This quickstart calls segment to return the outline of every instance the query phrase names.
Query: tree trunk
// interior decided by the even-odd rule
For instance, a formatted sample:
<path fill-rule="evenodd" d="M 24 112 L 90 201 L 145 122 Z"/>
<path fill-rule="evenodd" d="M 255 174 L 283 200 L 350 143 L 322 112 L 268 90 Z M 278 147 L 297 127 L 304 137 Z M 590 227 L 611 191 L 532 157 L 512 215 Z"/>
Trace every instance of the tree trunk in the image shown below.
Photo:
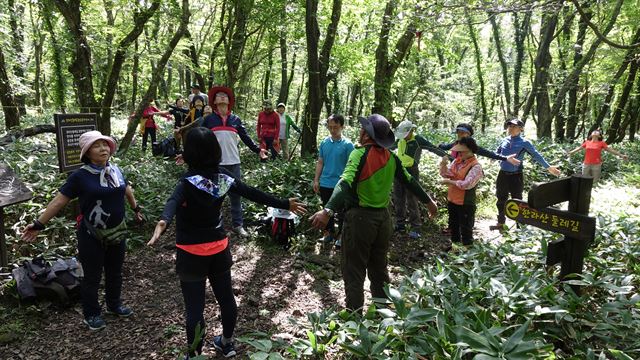
<path fill-rule="evenodd" d="M 320 32 L 317 20 L 318 0 L 305 0 L 305 18 L 306 32 L 307 54 L 307 64 L 309 76 L 308 83 L 308 93 L 307 104 L 305 108 L 305 115 L 302 128 L 302 142 L 301 155 L 311 155 L 315 153 L 317 146 L 316 142 L 319 119 L 322 106 L 321 88 L 320 65 L 318 52 Z"/>
<path fill-rule="evenodd" d="M 522 71 L 522 66 L 524 58 L 526 36 L 530 30 L 531 11 L 527 11 L 523 20 L 521 24 L 519 21 L 518 14 L 516 11 L 513 15 L 514 21 L 515 44 L 516 54 L 514 67 L 513 80 L 514 82 L 513 87 L 514 91 L 513 96 L 513 108 L 510 113 L 517 118 L 521 106 L 520 99 L 520 79 Z"/>
<path fill-rule="evenodd" d="M 225 54 L 227 69 L 227 77 L 226 82 L 229 87 L 233 88 L 240 77 L 238 73 L 240 66 L 245 45 L 247 38 L 246 28 L 254 5 L 254 0 L 233 0 L 234 14 L 233 32 L 231 35 L 231 42 L 229 50 Z"/>
<path fill-rule="evenodd" d="M 635 134 L 637 130 L 637 125 L 640 114 L 640 80 L 636 80 L 636 90 L 632 96 L 632 100 L 630 103 L 629 109 L 627 110 L 625 115 L 626 117 L 624 123 L 628 123 L 629 129 L 629 141 L 635 141 Z M 624 133 L 620 135 L 624 136 Z M 622 139 L 619 140 L 622 141 Z"/>
<path fill-rule="evenodd" d="M 20 83 L 26 83 L 25 71 L 27 62 L 25 53 L 24 52 L 24 35 L 22 18 L 25 13 L 25 8 L 21 1 L 8 0 L 8 8 L 10 13 L 15 16 L 8 16 L 11 29 L 11 42 L 15 55 L 15 60 L 13 66 L 13 73 Z M 26 115 L 26 96 L 20 91 L 14 93 L 15 100 L 19 107 L 19 111 L 20 115 Z"/>
<path fill-rule="evenodd" d="M 356 113 L 358 96 L 360 95 L 361 91 L 361 82 L 357 79 L 352 86 L 351 95 L 349 100 L 348 115 L 350 120 L 352 120 L 356 118 L 356 116 L 361 115 Z"/>
<path fill-rule="evenodd" d="M 485 97 L 485 86 L 481 63 L 481 52 L 478 44 L 476 31 L 472 23 L 470 15 L 465 10 L 466 19 L 470 37 L 474 48 L 476 64 L 476 71 L 480 87 L 480 93 L 479 95 L 482 112 L 481 131 L 484 133 L 487 126 L 489 122 L 489 117 Z"/>
<path fill-rule="evenodd" d="M 200 87 L 205 94 L 208 88 L 207 88 L 203 77 L 199 70 L 200 66 L 199 65 L 198 53 L 197 52 L 190 33 L 191 32 L 187 31 L 186 36 L 190 40 L 189 53 L 189 57 L 190 57 L 193 69 L 193 74 L 197 83 Z M 213 99 L 210 100 L 213 101 Z"/>
<path fill-rule="evenodd" d="M 590 132 L 601 127 L 605 117 L 606 117 L 610 110 L 611 102 L 615 91 L 615 87 L 629 65 L 635 58 L 638 49 L 629 49 L 623 61 L 615 74 L 611 77 L 611 81 L 607 85 L 608 91 L 600 110 L 595 121 L 590 128 L 589 131 Z M 639 26 L 634 37 L 634 43 L 640 39 L 640 28 Z"/>
<path fill-rule="evenodd" d="M 557 36 L 557 46 L 558 58 L 560 66 L 560 74 L 566 77 L 567 73 L 567 52 L 564 50 L 569 47 L 571 40 L 571 28 L 573 20 L 573 13 L 569 11 L 568 7 L 563 8 L 563 17 L 562 36 Z M 563 142 L 565 138 L 566 113 L 564 104 L 558 114 L 554 119 L 553 126 L 554 124 L 554 134 L 556 142 Z"/>
<path fill-rule="evenodd" d="M 134 26 L 131 30 L 119 43 L 107 78 L 105 91 L 101 105 L 103 110 L 99 113 L 98 122 L 98 128 L 103 134 L 110 135 L 111 131 L 110 116 L 111 118 L 111 109 L 121 71 L 126 58 L 127 50 L 132 43 L 136 42 L 143 30 L 146 23 L 159 7 L 161 1 L 155 0 L 149 8 L 142 12 L 134 15 Z"/>
<path fill-rule="evenodd" d="M 139 41 L 137 38 L 134 43 L 133 65 L 132 68 L 132 90 L 131 105 L 130 110 L 132 113 L 135 109 L 137 98 L 138 84 L 139 62 Z"/>
<path fill-rule="evenodd" d="M 14 127 L 20 127 L 20 119 L 19 108 L 12 89 L 10 83 L 6 67 L 4 54 L 0 46 L 0 101 L 4 113 L 5 123 L 5 129 L 8 130 Z"/>
<path fill-rule="evenodd" d="M 623 111 L 627 107 L 627 102 L 635 81 L 638 68 L 638 60 L 633 60 L 630 65 L 627 80 L 621 94 L 618 99 L 618 103 L 611 118 L 609 128 L 607 132 L 607 136 L 606 143 L 611 144 L 619 141 L 624 138 L 625 127 L 621 127 L 621 123 Z"/>
<path fill-rule="evenodd" d="M 307 61 L 309 74 L 307 103 L 303 125 L 302 146 L 301 150 L 303 155 L 311 155 L 316 153 L 317 149 L 317 131 L 323 103 L 327 100 L 327 75 L 330 58 L 331 50 L 335 41 L 339 21 L 341 14 L 342 0 L 333 0 L 332 6 L 331 21 L 328 26 L 326 33 L 325 40 L 319 53 L 318 54 L 320 33 L 317 18 L 318 0 L 306 0 L 305 7 L 306 10 L 305 17 L 307 48 Z"/>
<path fill-rule="evenodd" d="M 104 94 L 107 83 L 107 76 L 105 76 L 110 71 L 112 67 L 113 58 L 113 50 L 111 46 L 107 46 L 107 62 L 103 69 L 101 69 L 101 73 L 105 75 L 98 77 L 98 84 L 99 94 Z M 113 11 L 114 4 L 112 0 L 103 0 L 103 4 L 106 16 L 107 22 L 107 28 L 112 29 L 115 27 L 115 17 Z M 111 31 L 107 31 L 105 36 L 106 38 L 106 43 L 110 45 L 113 44 L 113 34 Z"/>
<path fill-rule="evenodd" d="M 185 35 L 189 21 L 190 16 L 188 0 L 182 0 L 182 13 L 179 26 L 172 38 L 168 44 L 166 49 L 161 58 L 158 62 L 155 71 L 154 71 L 148 88 L 140 103 L 138 105 L 135 112 L 135 116 L 130 118 L 126 134 L 122 140 L 118 152 L 119 154 L 123 154 L 127 151 L 140 120 L 143 112 L 155 95 L 157 86 L 160 82 L 165 67 L 169 59 L 178 43 Z"/>
<path fill-rule="evenodd" d="M 549 70 L 552 60 L 549 50 L 553 38 L 557 23 L 558 15 L 556 11 L 550 14 L 543 13 L 540 32 L 541 40 L 538 49 L 537 55 L 534 61 L 536 71 L 534 82 L 534 90 L 537 109 L 537 136 L 540 138 L 545 137 L 549 138 L 552 136 L 551 127 L 552 123 L 550 101 L 548 92 Z"/>
<path fill-rule="evenodd" d="M 271 79 L 271 69 L 273 65 L 273 51 L 269 50 L 267 61 L 267 69 L 265 73 L 264 80 L 264 85 L 262 90 L 262 96 L 263 100 L 266 99 L 271 99 L 270 85 Z"/>
<path fill-rule="evenodd" d="M 74 79 L 80 105 L 80 111 L 90 113 L 100 113 L 100 107 L 94 96 L 91 49 L 85 35 L 85 31 L 81 17 L 81 0 L 52 0 L 64 18 L 75 45 L 75 56 L 73 61 L 68 68 Z"/>
<path fill-rule="evenodd" d="M 38 112 L 41 112 L 42 96 L 42 59 L 45 36 L 41 29 L 41 24 L 36 22 L 34 15 L 35 11 L 32 3 L 29 3 L 30 11 L 30 19 L 32 27 L 32 36 L 34 44 L 35 77 L 34 82 L 34 105 L 38 107 Z"/>
<path fill-rule="evenodd" d="M 512 117 L 511 97 L 507 64 L 502 48 L 502 43 L 500 37 L 500 33 L 498 24 L 496 20 L 497 14 L 490 14 L 489 18 L 492 26 L 493 35 L 496 47 L 497 56 L 500 63 L 502 73 L 503 87 L 507 117 Z"/>
<path fill-rule="evenodd" d="M 295 67 L 296 63 L 296 54 L 294 51 L 291 66 L 290 74 L 287 82 L 286 89 L 286 93 L 284 99 L 280 100 L 286 104 L 288 103 L 289 91 L 290 91 L 292 82 L 294 78 Z"/>
<path fill-rule="evenodd" d="M 579 83 L 579 77 L 575 77 L 572 81 L 568 83 L 568 100 L 566 128 L 566 138 L 571 139 L 576 139 L 576 128 L 578 123 L 577 106 Z M 582 4 L 586 11 L 587 18 L 580 17 L 578 27 L 578 31 L 574 47 L 573 64 L 573 68 L 576 68 L 577 64 L 579 64 L 582 58 L 583 48 L 585 40 L 587 27 L 588 27 L 587 22 L 591 20 L 592 14 L 590 7 L 590 0 Z"/>
<path fill-rule="evenodd" d="M 280 89 L 278 97 L 278 102 L 283 102 L 286 104 L 289 88 L 288 69 L 287 48 L 286 29 L 283 27 L 280 32 L 279 43 L 280 43 L 281 75 Z"/>
<path fill-rule="evenodd" d="M 63 73 L 63 56 L 61 53 L 61 47 L 58 42 L 54 28 L 52 19 L 55 20 L 54 16 L 47 2 L 41 4 L 43 15 L 44 24 L 51 39 L 51 44 L 50 49 L 54 65 L 53 69 L 54 75 L 54 102 L 56 106 L 62 113 L 66 113 L 66 98 L 65 94 L 66 88 L 66 84 L 65 77 Z"/>
<path fill-rule="evenodd" d="M 391 91 L 391 87 L 397 70 L 407 55 L 415 37 L 416 29 L 416 17 L 412 18 L 407 25 L 403 33 L 398 40 L 395 46 L 393 54 L 389 58 L 388 49 L 389 46 L 388 41 L 392 24 L 396 21 L 393 17 L 397 6 L 396 0 L 389 0 L 385 8 L 378 44 L 375 55 L 376 61 L 376 67 L 374 81 L 374 104 L 372 112 L 380 114 L 386 117 L 393 124 L 393 117 Z"/>
<path fill-rule="evenodd" d="M 598 47 L 603 42 L 598 36 L 594 41 L 587 52 L 581 60 L 577 63 L 569 76 L 567 76 L 564 82 L 558 91 L 551 112 L 551 117 L 553 118 L 557 116 L 564 102 L 565 96 L 567 92 L 578 79 L 584 67 L 593 57 Z M 620 12 L 623 0 L 618 0 L 618 1 L 613 11 L 609 21 L 602 32 L 605 37 L 610 32 L 613 27 Z M 637 42 L 638 36 L 640 33 L 640 28 L 638 28 L 634 42 Z"/>

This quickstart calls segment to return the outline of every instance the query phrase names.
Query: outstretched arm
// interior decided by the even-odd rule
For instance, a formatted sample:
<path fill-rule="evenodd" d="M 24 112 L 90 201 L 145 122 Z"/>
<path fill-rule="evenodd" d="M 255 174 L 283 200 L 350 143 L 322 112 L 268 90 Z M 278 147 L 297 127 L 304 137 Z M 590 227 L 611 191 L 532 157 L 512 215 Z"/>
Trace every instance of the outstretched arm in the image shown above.
<path fill-rule="evenodd" d="M 567 152 L 568 155 L 570 156 L 582 149 L 582 146 L 579 146 Z"/>
<path fill-rule="evenodd" d="M 604 149 L 604 150 L 608 152 L 618 156 L 622 158 L 624 161 L 628 160 L 628 156 L 624 154 L 623 154 L 616 150 L 611 148 L 612 147 L 608 147 Z"/>
<path fill-rule="evenodd" d="M 44 212 L 40 215 L 36 221 L 32 224 L 27 225 L 22 231 L 21 238 L 26 241 L 31 242 L 35 240 L 39 232 L 44 229 L 44 225 L 60 211 L 71 199 L 71 198 L 59 192 L 56 196 L 47 206 Z"/>

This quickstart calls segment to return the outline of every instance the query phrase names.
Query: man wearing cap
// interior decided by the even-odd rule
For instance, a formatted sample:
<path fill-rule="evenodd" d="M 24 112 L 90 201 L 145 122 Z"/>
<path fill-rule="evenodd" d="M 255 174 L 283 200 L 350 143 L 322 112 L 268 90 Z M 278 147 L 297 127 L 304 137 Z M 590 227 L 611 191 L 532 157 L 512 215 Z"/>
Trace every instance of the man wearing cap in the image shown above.
<path fill-rule="evenodd" d="M 235 114 L 231 112 L 234 102 L 233 92 L 230 88 L 221 86 L 216 86 L 209 89 L 209 94 L 213 101 L 215 107 L 212 114 L 206 116 L 203 120 L 202 126 L 211 129 L 215 134 L 222 150 L 222 157 L 219 166 L 227 170 L 236 178 L 241 179 L 240 155 L 238 145 L 238 136 L 249 149 L 257 154 L 262 154 L 260 149 L 249 136 L 239 117 Z M 248 235 L 243 226 L 243 219 L 241 199 L 239 194 L 230 193 L 232 223 L 234 232 L 243 237 Z"/>
<path fill-rule="evenodd" d="M 191 87 L 191 94 L 189 94 L 188 99 L 191 104 L 193 101 L 194 96 L 200 96 L 203 98 L 204 102 L 203 106 L 205 106 L 209 104 L 209 98 L 207 94 L 201 92 L 200 87 L 198 84 L 193 84 Z"/>
<path fill-rule="evenodd" d="M 271 151 L 272 159 L 277 157 L 279 149 L 280 117 L 278 113 L 273 110 L 273 106 L 271 100 L 264 100 L 262 105 L 264 110 L 259 113 L 257 121 L 257 133 L 261 148 L 266 149 Z"/>
<path fill-rule="evenodd" d="M 484 175 L 482 168 L 474 154 L 478 151 L 478 147 L 473 137 L 463 137 L 453 146 L 452 151 L 455 151 L 456 157 L 454 161 L 450 162 L 448 157 L 442 157 L 440 164 L 440 174 L 444 179 L 440 182 L 448 186 L 447 198 L 448 202 L 447 206 L 448 210 L 448 224 L 451 231 L 451 240 L 452 244 L 462 242 L 464 246 L 472 245 L 473 239 L 472 231 L 475 220 L 476 204 L 476 188 L 478 183 Z"/>
<path fill-rule="evenodd" d="M 402 165 L 400 159 L 387 149 L 394 144 L 394 135 L 387 119 L 380 115 L 374 114 L 366 118 L 359 118 L 361 126 L 359 140 L 361 146 L 351 152 L 347 165 L 329 201 L 323 209 L 314 214 L 311 218 L 313 226 L 320 229 L 324 228 L 335 211 L 346 209 L 343 232 L 341 261 L 343 279 L 345 284 L 346 304 L 347 309 L 361 311 L 364 304 L 363 284 L 367 274 L 371 283 L 371 294 L 373 298 L 382 298 L 386 296 L 383 289 L 384 284 L 389 282 L 387 254 L 393 231 L 393 226 L 388 208 L 390 195 L 394 178 L 398 178 L 406 184 L 411 191 L 427 204 L 431 216 L 435 216 L 437 208 L 434 202 Z"/>
<path fill-rule="evenodd" d="M 455 128 L 454 132 L 457 136 L 457 141 L 447 144 L 439 144 L 438 147 L 443 150 L 451 150 L 456 145 L 459 140 L 465 137 L 473 137 L 474 131 L 472 125 L 465 123 L 460 123 Z M 477 155 L 500 161 L 506 161 L 515 166 L 520 166 L 520 160 L 516 159 L 514 154 L 507 156 L 503 156 L 495 152 L 490 151 L 478 145 Z M 455 151 L 450 155 L 455 159 Z"/>
<path fill-rule="evenodd" d="M 423 149 L 427 150 L 441 157 L 448 155 L 444 151 L 440 149 L 419 134 L 414 134 L 414 130 L 418 127 L 408 120 L 404 120 L 399 124 L 394 133 L 397 140 L 397 154 L 402 163 L 402 166 L 417 180 L 419 180 L 419 166 L 421 155 Z M 420 237 L 420 228 L 422 224 L 418 199 L 408 191 L 405 185 L 401 181 L 396 179 L 393 187 L 394 203 L 396 218 L 396 231 L 404 231 L 406 214 L 408 212 L 411 229 L 409 236 L 414 239 Z"/>
<path fill-rule="evenodd" d="M 279 103 L 276 110 L 279 115 L 280 119 L 279 140 L 282 151 L 284 158 L 288 159 L 288 141 L 290 134 L 290 127 L 292 127 L 300 134 L 301 131 L 296 125 L 289 114 L 284 112 L 286 107 L 284 103 Z"/>
<path fill-rule="evenodd" d="M 505 206 L 510 194 L 513 199 L 522 199 L 523 185 L 523 172 L 524 168 L 522 163 L 517 166 L 503 160 L 500 164 L 500 170 L 496 182 L 496 194 L 497 200 L 496 204 L 498 211 L 498 220 L 496 225 L 490 227 L 491 230 L 503 230 L 506 218 L 505 215 Z M 550 166 L 540 153 L 536 150 L 532 143 L 521 136 L 523 130 L 524 124 L 520 119 L 513 119 L 505 122 L 505 126 L 508 132 L 509 136 L 503 139 L 496 152 L 503 156 L 515 155 L 516 159 L 523 161 L 525 153 L 528 153 L 535 161 L 546 169 L 552 174 L 556 176 L 560 176 L 560 170 L 554 166 Z"/>

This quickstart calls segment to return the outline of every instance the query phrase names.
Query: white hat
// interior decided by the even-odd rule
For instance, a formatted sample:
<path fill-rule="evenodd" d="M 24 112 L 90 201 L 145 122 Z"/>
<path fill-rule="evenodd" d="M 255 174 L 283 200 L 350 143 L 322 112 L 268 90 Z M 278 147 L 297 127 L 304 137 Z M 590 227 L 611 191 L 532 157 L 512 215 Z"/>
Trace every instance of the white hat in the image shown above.
<path fill-rule="evenodd" d="M 418 127 L 412 123 L 412 122 L 408 120 L 404 120 L 397 126 L 394 132 L 396 139 L 402 139 L 406 137 L 412 129 L 414 129 Z"/>
<path fill-rule="evenodd" d="M 81 149 L 80 155 L 80 159 L 82 159 L 84 155 L 89 149 L 93 144 L 95 142 L 99 140 L 105 140 L 108 144 L 110 148 L 110 154 L 113 155 L 116 150 L 116 143 L 114 139 L 108 136 L 106 136 L 97 131 L 88 131 L 82 134 L 79 138 L 79 145 Z"/>

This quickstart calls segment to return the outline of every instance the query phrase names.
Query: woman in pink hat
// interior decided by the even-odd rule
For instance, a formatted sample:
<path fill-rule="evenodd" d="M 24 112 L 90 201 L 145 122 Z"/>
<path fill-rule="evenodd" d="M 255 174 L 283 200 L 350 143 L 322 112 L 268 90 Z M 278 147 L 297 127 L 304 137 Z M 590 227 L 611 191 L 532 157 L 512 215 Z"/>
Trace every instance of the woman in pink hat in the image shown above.
<path fill-rule="evenodd" d="M 126 246 L 125 199 L 134 211 L 136 220 L 141 221 L 142 217 L 131 187 L 117 166 L 108 162 L 116 149 L 116 143 L 111 137 L 105 136 L 98 131 L 87 131 L 80 136 L 79 143 L 81 149 L 80 158 L 85 165 L 71 174 L 56 196 L 34 223 L 26 226 L 22 234 L 22 239 L 31 242 L 35 240 L 40 231 L 45 230 L 45 224 L 52 218 L 71 200 L 75 198 L 79 199 L 80 214 L 77 219 L 78 253 L 85 274 L 81 284 L 81 294 L 85 324 L 92 330 L 98 330 L 107 326 L 101 315 L 101 307 L 98 300 L 98 291 L 103 269 L 105 274 L 105 298 L 108 313 L 123 317 L 132 315 L 132 310 L 124 306 L 121 301 L 122 271 Z"/>

